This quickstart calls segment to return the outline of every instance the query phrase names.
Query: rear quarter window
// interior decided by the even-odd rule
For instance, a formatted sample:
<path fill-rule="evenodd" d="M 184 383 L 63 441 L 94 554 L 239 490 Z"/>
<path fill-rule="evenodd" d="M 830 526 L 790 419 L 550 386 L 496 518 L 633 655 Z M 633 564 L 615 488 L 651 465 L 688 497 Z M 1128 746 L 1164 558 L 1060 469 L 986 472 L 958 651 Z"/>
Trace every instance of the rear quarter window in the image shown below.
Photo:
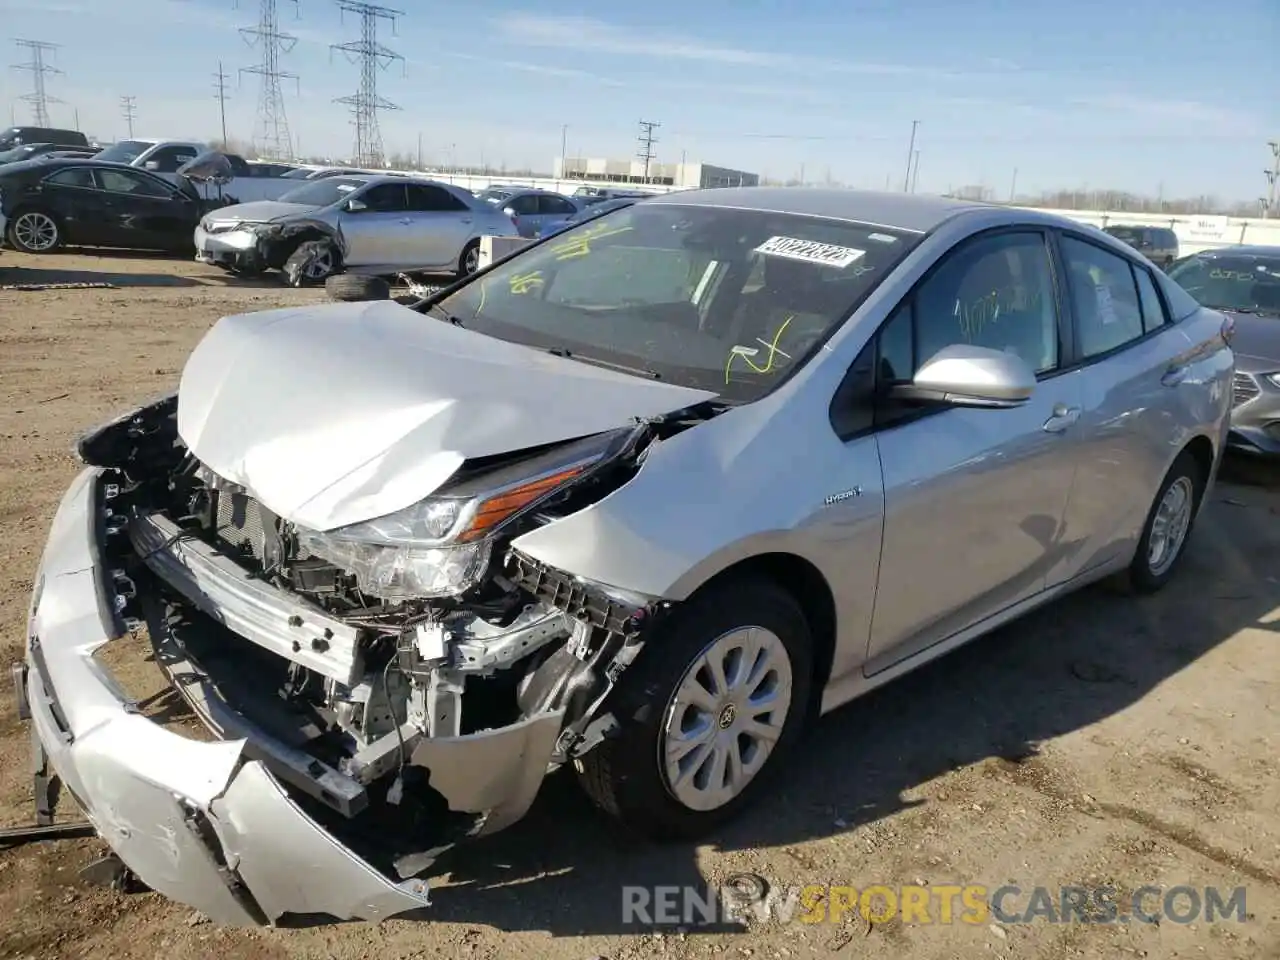
<path fill-rule="evenodd" d="M 1176 282 L 1163 273 L 1156 273 L 1156 279 L 1164 296 L 1172 322 L 1177 322 L 1196 312 L 1200 307 L 1200 303 Z"/>

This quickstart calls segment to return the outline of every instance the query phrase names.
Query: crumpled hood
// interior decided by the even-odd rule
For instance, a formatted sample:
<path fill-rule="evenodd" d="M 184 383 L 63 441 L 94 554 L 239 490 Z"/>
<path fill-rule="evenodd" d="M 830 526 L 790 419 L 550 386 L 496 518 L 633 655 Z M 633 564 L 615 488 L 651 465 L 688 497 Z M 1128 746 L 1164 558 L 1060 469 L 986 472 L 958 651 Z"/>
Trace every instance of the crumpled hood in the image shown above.
<path fill-rule="evenodd" d="M 319 208 L 313 205 L 291 203 L 274 200 L 264 200 L 227 206 L 216 210 L 207 215 L 207 219 L 214 221 L 235 221 L 247 223 L 265 223 L 284 218 L 312 214 Z"/>
<path fill-rule="evenodd" d="M 304 527 L 322 531 L 386 515 L 432 494 L 464 461 L 577 438 L 627 425 L 633 418 L 661 415 L 713 397 L 713 393 L 655 382 L 474 333 L 386 300 L 283 309 L 223 317 L 196 347 L 182 372 L 178 403 L 178 432 L 194 456 L 223 478 L 246 487 L 270 509 Z"/>
<path fill-rule="evenodd" d="M 1235 332 L 1230 345 L 1236 358 L 1236 370 L 1247 373 L 1274 372 L 1280 369 L 1280 317 L 1260 314 L 1248 314 L 1225 310 L 1220 311 L 1234 320 Z"/>

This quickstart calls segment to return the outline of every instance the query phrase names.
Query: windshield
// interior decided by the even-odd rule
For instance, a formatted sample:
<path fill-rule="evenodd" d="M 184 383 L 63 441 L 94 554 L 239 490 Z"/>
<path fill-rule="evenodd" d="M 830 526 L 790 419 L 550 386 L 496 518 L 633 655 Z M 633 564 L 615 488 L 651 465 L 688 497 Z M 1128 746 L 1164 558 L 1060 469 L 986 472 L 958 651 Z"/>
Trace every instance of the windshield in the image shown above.
<path fill-rule="evenodd" d="M 0 152 L 0 163 L 4 163 L 16 161 L 23 159 L 31 155 L 35 151 L 36 147 L 25 145 L 22 145 Z"/>
<path fill-rule="evenodd" d="M 730 402 L 749 402 L 766 394 L 791 370 L 799 366 L 916 242 L 917 236 L 859 224 L 787 214 L 697 205 L 641 204 L 614 211 L 564 231 L 491 270 L 443 300 L 439 305 L 464 327 L 503 339 L 617 367 L 675 384 L 714 391 Z"/>
<path fill-rule="evenodd" d="M 131 164 L 144 152 L 152 147 L 153 143 L 141 141 L 121 141 L 108 147 L 99 153 L 95 158 L 99 160 L 127 164 Z"/>
<path fill-rule="evenodd" d="M 479 194 L 479 198 L 495 205 L 508 199 L 513 196 L 513 191 L 494 189 L 488 189 Z"/>
<path fill-rule="evenodd" d="M 1212 258 L 1193 256 L 1173 266 L 1168 275 L 1203 305 L 1215 309 L 1246 311 L 1280 315 L 1280 254 L 1272 256 L 1220 256 Z"/>
<path fill-rule="evenodd" d="M 368 182 L 362 178 L 344 178 L 334 177 L 314 180 L 284 193 L 278 199 L 283 202 L 321 207 L 325 207 L 340 202 Z"/>

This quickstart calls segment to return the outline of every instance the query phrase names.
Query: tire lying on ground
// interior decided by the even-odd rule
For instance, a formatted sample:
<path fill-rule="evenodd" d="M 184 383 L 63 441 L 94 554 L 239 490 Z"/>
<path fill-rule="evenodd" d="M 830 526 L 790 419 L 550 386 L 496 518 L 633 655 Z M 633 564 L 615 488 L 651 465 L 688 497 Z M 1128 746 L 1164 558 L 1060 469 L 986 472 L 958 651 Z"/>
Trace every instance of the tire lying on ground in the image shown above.
<path fill-rule="evenodd" d="M 325 282 L 325 290 L 330 299 L 336 301 L 365 301 L 390 299 L 390 284 L 382 277 L 345 274 L 330 276 Z"/>

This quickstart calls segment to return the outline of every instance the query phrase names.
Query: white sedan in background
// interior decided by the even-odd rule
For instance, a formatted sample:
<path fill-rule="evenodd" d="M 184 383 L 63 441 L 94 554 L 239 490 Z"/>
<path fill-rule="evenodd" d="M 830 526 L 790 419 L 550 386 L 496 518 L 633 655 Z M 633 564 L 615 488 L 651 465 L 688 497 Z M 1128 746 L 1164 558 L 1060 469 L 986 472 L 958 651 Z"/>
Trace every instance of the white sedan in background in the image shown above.
<path fill-rule="evenodd" d="M 246 274 L 279 269 L 313 284 L 341 272 L 383 276 L 409 272 L 471 274 L 478 268 L 480 238 L 485 235 L 514 236 L 517 231 L 510 217 L 460 188 L 429 180 L 387 175 L 333 176 L 305 182 L 275 200 L 233 205 L 209 212 L 197 226 L 194 239 L 198 259 Z"/>

